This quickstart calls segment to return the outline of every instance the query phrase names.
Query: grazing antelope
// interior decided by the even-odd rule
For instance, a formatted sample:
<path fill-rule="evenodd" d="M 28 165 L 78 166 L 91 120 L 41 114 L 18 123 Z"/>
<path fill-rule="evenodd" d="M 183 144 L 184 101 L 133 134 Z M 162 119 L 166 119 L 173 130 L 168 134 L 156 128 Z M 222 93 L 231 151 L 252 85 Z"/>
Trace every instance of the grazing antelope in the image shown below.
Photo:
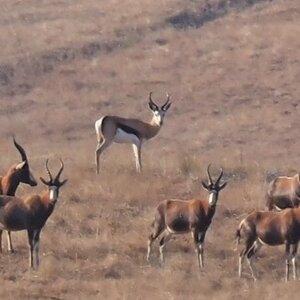
<path fill-rule="evenodd" d="M 279 212 L 267 211 L 256 211 L 251 213 L 243 220 L 241 222 L 236 233 L 237 242 L 239 243 L 241 237 L 243 237 L 245 242 L 245 246 L 240 253 L 239 258 L 239 277 L 241 277 L 242 271 L 242 266 L 245 256 L 250 268 L 253 279 L 258 280 L 254 272 L 252 264 L 252 256 L 260 249 L 262 245 L 266 245 L 275 246 L 285 244 L 285 252 L 286 256 L 285 260 L 286 264 L 286 282 L 289 278 L 290 261 L 292 263 L 294 280 L 296 280 L 296 258 L 298 243 L 300 239 L 300 208 L 289 208 Z"/>
<path fill-rule="evenodd" d="M 150 122 L 145 122 L 138 119 L 124 118 L 117 116 L 104 116 L 95 122 L 95 126 L 98 142 L 95 155 L 96 161 L 96 171 L 99 175 L 99 162 L 100 156 L 106 148 L 108 148 L 113 142 L 118 143 L 127 143 L 132 144 L 136 163 L 136 168 L 137 172 L 141 172 L 142 168 L 141 159 L 141 149 L 143 142 L 152 138 L 157 135 L 163 123 L 164 118 L 167 111 L 171 107 L 170 97 L 167 93 L 167 101 L 160 107 L 152 101 L 152 91 L 149 94 L 149 106 L 153 113 L 153 117 Z"/>
<path fill-rule="evenodd" d="M 268 199 L 266 205 L 268 210 L 275 209 L 279 211 L 283 209 L 289 208 L 298 207 L 300 203 L 300 189 L 299 174 L 289 177 L 281 176 L 277 177 L 271 181 L 268 187 L 266 198 Z"/>
<path fill-rule="evenodd" d="M 209 180 L 207 185 L 203 180 L 202 185 L 209 193 L 208 199 L 202 200 L 197 199 L 187 200 L 166 200 L 160 203 L 156 208 L 154 221 L 152 225 L 153 229 L 152 233 L 149 237 L 148 242 L 147 261 L 149 261 L 152 243 L 160 236 L 159 245 L 161 264 L 164 260 L 163 250 L 167 242 L 169 241 L 173 234 L 181 234 L 191 232 L 193 237 L 196 251 L 199 269 L 204 267 L 203 254 L 204 249 L 203 249 L 206 232 L 211 222 L 216 210 L 219 192 L 226 186 L 227 182 L 225 182 L 220 185 L 220 181 L 223 175 L 223 168 L 215 184 L 213 181 L 210 174 L 210 164 L 207 169 L 208 178 Z"/>
<path fill-rule="evenodd" d="M 48 167 L 48 158 L 46 161 L 46 170 L 49 177 L 49 182 L 40 177 L 40 180 L 49 188 L 41 194 L 29 196 L 25 198 L 21 198 L 10 196 L 6 196 L 4 195 L 0 196 L 0 229 L 3 230 L 16 231 L 27 230 L 29 246 L 29 265 L 32 269 L 34 266 L 33 256 L 35 252 L 35 265 L 39 266 L 39 258 L 38 254 L 39 250 L 39 243 L 40 233 L 48 218 L 52 213 L 58 198 L 60 187 L 66 183 L 67 179 L 60 181 L 60 176 L 64 168 L 64 163 L 60 160 L 61 164 L 60 169 L 55 177 L 53 179 Z"/>
<path fill-rule="evenodd" d="M 17 188 L 20 183 L 27 184 L 31 186 L 36 186 L 37 183 L 34 177 L 30 171 L 29 165 L 26 153 L 22 146 L 16 142 L 15 137 L 13 140 L 15 146 L 19 152 L 21 156 L 22 161 L 21 162 L 10 167 L 4 176 L 0 177 L 0 194 L 5 195 L 14 196 Z M 9 231 L 7 232 L 8 250 L 10 252 L 14 252 L 11 239 L 11 235 Z M 2 230 L 0 230 L 0 252 L 2 252 Z"/>

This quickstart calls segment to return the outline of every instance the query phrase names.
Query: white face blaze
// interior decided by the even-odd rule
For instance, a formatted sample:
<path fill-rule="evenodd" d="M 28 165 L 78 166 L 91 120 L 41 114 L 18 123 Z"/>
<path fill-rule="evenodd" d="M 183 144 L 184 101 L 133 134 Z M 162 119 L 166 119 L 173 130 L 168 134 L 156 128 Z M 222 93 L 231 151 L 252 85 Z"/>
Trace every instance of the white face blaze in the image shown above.
<path fill-rule="evenodd" d="M 213 192 L 210 192 L 209 197 L 209 203 L 212 207 L 213 206 L 216 204 L 217 200 L 217 193 L 215 191 L 211 191 Z"/>
<path fill-rule="evenodd" d="M 56 201 L 58 197 L 58 188 L 55 186 L 50 186 L 49 189 L 49 195 L 50 201 Z"/>
<path fill-rule="evenodd" d="M 160 109 L 158 110 L 153 111 L 153 116 L 154 114 L 153 120 L 155 123 L 156 124 L 160 126 L 163 124 L 164 117 L 165 115 L 165 111 L 164 111 Z"/>

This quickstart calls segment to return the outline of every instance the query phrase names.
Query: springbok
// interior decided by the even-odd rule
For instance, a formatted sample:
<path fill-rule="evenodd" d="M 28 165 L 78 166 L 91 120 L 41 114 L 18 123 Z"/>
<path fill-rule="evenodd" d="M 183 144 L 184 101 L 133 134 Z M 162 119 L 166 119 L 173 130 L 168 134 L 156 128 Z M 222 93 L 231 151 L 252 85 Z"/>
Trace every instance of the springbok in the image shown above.
<path fill-rule="evenodd" d="M 147 261 L 149 261 L 150 257 L 152 243 L 160 236 L 159 245 L 161 263 L 164 263 L 164 257 L 163 250 L 167 242 L 169 241 L 173 234 L 181 234 L 191 232 L 194 241 L 197 257 L 199 269 L 204 267 L 203 254 L 205 237 L 207 230 L 210 225 L 216 210 L 219 192 L 226 186 L 227 182 L 225 182 L 220 185 L 220 181 L 223 175 L 223 170 L 221 167 L 221 172 L 215 183 L 212 180 L 210 172 L 210 164 L 207 169 L 208 179 L 208 184 L 202 181 L 202 185 L 209 193 L 208 199 L 202 200 L 197 199 L 187 200 L 165 200 L 158 205 L 155 212 L 155 217 L 152 224 L 153 230 L 148 240 Z"/>
<path fill-rule="evenodd" d="M 153 113 L 153 117 L 150 122 L 145 122 L 138 119 L 124 118 L 117 116 L 112 116 L 108 115 L 104 116 L 95 122 L 95 128 L 98 142 L 95 154 L 96 162 L 96 171 L 99 175 L 99 162 L 100 156 L 106 148 L 108 148 L 113 142 L 118 143 L 127 143 L 132 144 L 136 163 L 136 168 L 137 172 L 141 172 L 142 168 L 141 159 L 141 149 L 143 142 L 156 136 L 161 128 L 162 127 L 164 118 L 167 111 L 171 107 L 170 97 L 167 93 L 167 101 L 160 107 L 152 101 L 152 91 L 149 94 L 149 106 Z"/>
<path fill-rule="evenodd" d="M 266 197 L 267 198 L 266 205 L 267 209 L 270 210 L 275 209 L 279 211 L 283 209 L 290 208 L 298 207 L 300 203 L 300 190 L 299 173 L 291 177 L 281 176 L 277 177 L 271 181 L 268 187 Z"/>
<path fill-rule="evenodd" d="M 19 152 L 21 156 L 22 161 L 21 162 L 10 167 L 4 176 L 0 177 L 0 194 L 3 195 L 15 196 L 15 193 L 18 186 L 21 183 L 27 184 L 31 186 L 36 186 L 37 183 L 34 177 L 30 171 L 29 165 L 26 153 L 22 146 L 16 142 L 14 137 L 13 140 L 15 146 Z M 11 239 L 11 235 L 9 231 L 7 233 L 8 252 L 14 252 Z M 2 230 L 0 230 L 0 252 L 2 252 Z"/>
<path fill-rule="evenodd" d="M 29 267 L 34 268 L 33 256 L 35 252 L 35 264 L 37 268 L 39 264 L 39 243 L 40 233 L 47 220 L 52 213 L 58 199 L 60 187 L 66 183 L 67 179 L 60 181 L 60 176 L 64 168 L 63 160 L 60 160 L 61 164 L 60 168 L 56 176 L 53 178 L 48 167 L 48 158 L 46 161 L 46 170 L 49 177 L 49 181 L 47 181 L 40 176 L 40 180 L 48 187 L 46 191 L 37 195 L 32 195 L 25 198 L 21 198 L 4 195 L 0 196 L 0 226 L 1 230 L 18 231 L 27 230 L 29 247 Z"/>
<path fill-rule="evenodd" d="M 300 237 L 300 208 L 289 208 L 278 212 L 270 211 L 255 211 L 251 213 L 244 219 L 241 222 L 236 233 L 237 242 L 239 243 L 241 237 L 244 238 L 245 246 L 240 253 L 239 258 L 239 277 L 241 277 L 242 271 L 242 266 L 245 256 L 249 265 L 253 279 L 258 280 L 254 272 L 252 264 L 252 256 L 260 249 L 262 245 L 266 245 L 275 246 L 285 244 L 286 261 L 286 282 L 289 278 L 289 274 L 290 262 L 292 262 L 293 268 L 293 276 L 296 281 L 296 263 L 295 256 L 296 258 L 298 244 Z"/>

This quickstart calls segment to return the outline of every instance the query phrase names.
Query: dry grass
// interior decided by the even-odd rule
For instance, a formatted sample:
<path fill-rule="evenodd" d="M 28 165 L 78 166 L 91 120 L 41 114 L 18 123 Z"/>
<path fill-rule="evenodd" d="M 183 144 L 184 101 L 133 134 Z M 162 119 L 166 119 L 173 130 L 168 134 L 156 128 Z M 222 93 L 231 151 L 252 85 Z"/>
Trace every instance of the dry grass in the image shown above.
<path fill-rule="evenodd" d="M 62 191 L 60 200 L 41 235 L 41 268 L 37 271 L 28 271 L 26 236 L 25 232 L 14 233 L 13 239 L 17 253 L 11 256 L 5 251 L 0 257 L 0 299 L 274 299 L 297 299 L 297 282 L 283 283 L 284 265 L 282 248 L 263 249 L 256 261 L 262 280 L 254 285 L 246 268 L 243 280 L 237 278 L 237 254 L 234 250 L 234 233 L 239 222 L 250 210 L 263 208 L 266 181 L 276 174 L 291 174 L 299 170 L 299 145 L 298 140 L 300 79 L 300 6 L 298 0 L 256 1 L 230 1 L 216 0 L 202 1 L 164 0 L 156 4 L 146 0 L 102 1 L 90 0 L 30 1 L 0 0 L 1 9 L 0 18 L 0 74 L 1 174 L 19 158 L 10 139 L 13 132 L 27 150 L 31 165 L 36 177 L 44 175 L 45 158 L 63 157 L 66 165 L 64 176 L 70 179 Z M 222 164 L 229 184 L 222 193 L 215 219 L 207 234 L 205 271 L 198 274 L 191 236 L 177 237 L 167 245 L 165 266 L 161 268 L 158 263 L 157 248 L 150 265 L 145 262 L 146 242 L 155 206 L 164 198 L 180 198 L 205 197 L 205 192 L 200 189 L 200 180 L 206 177 L 206 166 L 212 161 L 215 173 Z M 164 102 L 166 90 L 173 96 L 173 103 L 160 135 L 145 145 L 143 153 L 144 172 L 141 176 L 135 175 L 133 157 L 129 145 L 112 146 L 102 157 L 102 172 L 95 177 L 94 152 L 96 144 L 94 121 L 103 114 L 111 113 L 148 119 L 147 94 L 151 89 L 157 102 Z M 32 188 L 20 186 L 18 196 L 33 192 Z M 55 169 L 59 165 L 52 162 L 51 167 Z M 41 183 L 36 191 L 42 190 Z"/>

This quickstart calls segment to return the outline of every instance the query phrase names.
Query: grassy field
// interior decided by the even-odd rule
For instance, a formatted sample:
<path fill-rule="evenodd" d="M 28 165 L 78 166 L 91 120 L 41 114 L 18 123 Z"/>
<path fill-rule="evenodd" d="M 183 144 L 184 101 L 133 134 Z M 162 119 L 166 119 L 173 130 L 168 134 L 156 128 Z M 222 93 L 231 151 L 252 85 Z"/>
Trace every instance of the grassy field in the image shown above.
<path fill-rule="evenodd" d="M 44 166 L 46 158 L 50 158 L 50 167 L 54 172 L 59 166 L 57 156 L 65 161 L 65 170 L 62 177 L 70 179 L 61 191 L 59 202 L 41 234 L 41 265 L 38 271 L 28 271 L 27 233 L 19 232 L 11 235 L 17 252 L 9 255 L 5 248 L 0 257 L 0 299 L 275 299 L 297 299 L 298 281 L 284 284 L 284 247 L 263 248 L 255 262 L 261 279 L 254 285 L 247 267 L 241 281 L 237 275 L 238 252 L 234 250 L 234 234 L 240 220 L 254 209 L 264 209 L 264 196 L 267 180 L 278 174 L 292 175 L 300 169 L 298 132 L 300 124 L 300 2 L 296 0 L 253 1 L 247 0 L 165 0 L 161 1 L 45 0 L 0 0 L 0 98 L 1 175 L 20 158 L 11 141 L 14 133 L 27 152 L 35 178 L 46 175 Z M 155 207 L 162 199 L 207 197 L 199 182 L 206 177 L 206 167 L 211 162 L 214 175 L 223 166 L 228 185 L 221 193 L 216 215 L 207 234 L 205 249 L 205 271 L 198 273 L 191 235 L 175 237 L 167 246 L 165 267 L 159 265 L 157 243 L 150 265 L 146 261 L 146 246 Z M 114 114 L 148 120 L 151 116 L 147 103 L 149 90 L 157 103 L 164 103 L 167 91 L 174 101 L 159 135 L 145 144 L 143 150 L 144 173 L 136 175 L 132 151 L 130 145 L 113 145 L 103 156 L 100 176 L 95 175 L 94 154 L 96 143 L 94 122 L 104 114 Z M 17 191 L 18 196 L 40 192 L 44 187 L 40 183 L 35 189 L 21 185 Z"/>

